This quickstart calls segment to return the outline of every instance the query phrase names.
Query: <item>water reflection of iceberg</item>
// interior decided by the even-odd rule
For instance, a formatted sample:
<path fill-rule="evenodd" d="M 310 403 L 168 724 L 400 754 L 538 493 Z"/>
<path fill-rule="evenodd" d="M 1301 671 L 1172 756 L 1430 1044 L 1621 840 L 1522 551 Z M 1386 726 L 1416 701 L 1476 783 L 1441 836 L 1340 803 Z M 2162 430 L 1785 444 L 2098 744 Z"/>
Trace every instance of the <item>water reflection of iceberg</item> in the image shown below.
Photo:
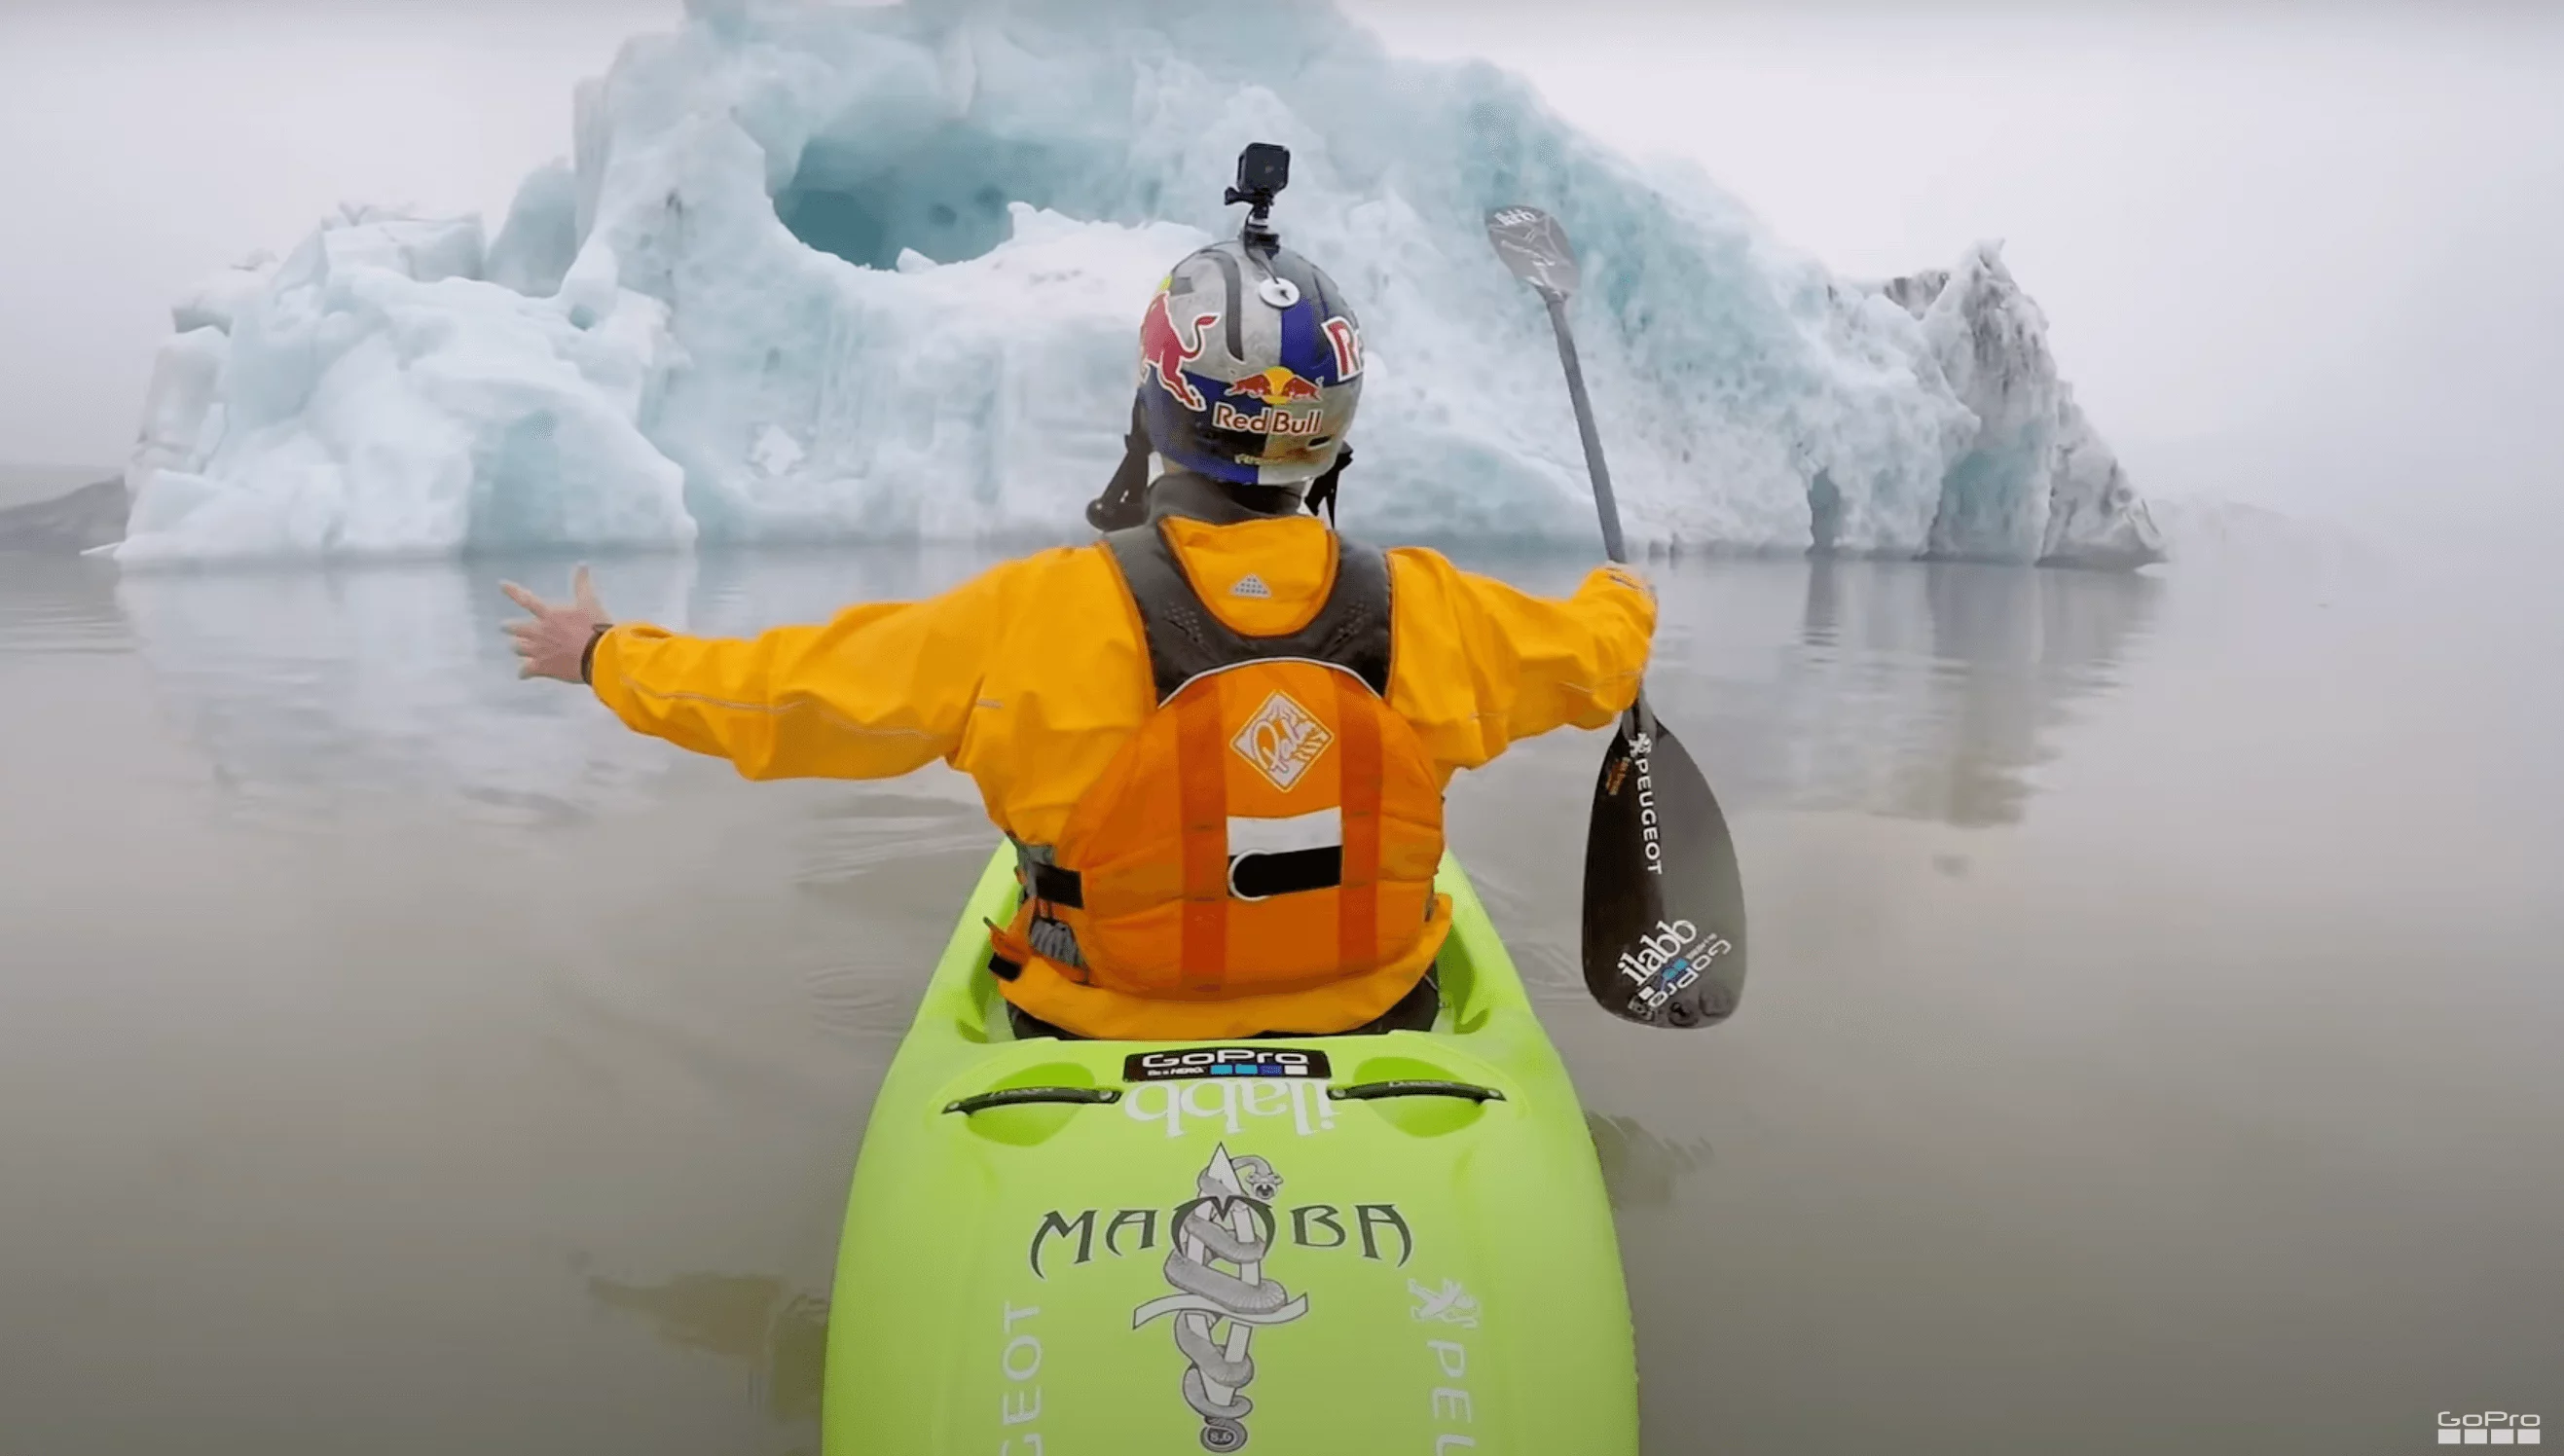
<path fill-rule="evenodd" d="M 1588 1111 L 1586 1122 L 1598 1153 L 1610 1203 L 1616 1210 L 1669 1207 L 1675 1200 L 1682 1181 L 1711 1162 L 1712 1150 L 1705 1139 L 1671 1139 L 1652 1131 L 1635 1118 Z"/>
<path fill-rule="evenodd" d="M 1974 826 L 2018 821 L 2034 789 L 2029 771 L 2051 755 L 2051 733 L 2071 720 L 2075 704 L 2113 690 L 2126 654 L 2144 639 L 2163 583 L 2151 577 L 1971 564 L 1817 560 L 1805 563 L 1804 596 L 1795 642 L 1762 644 L 1782 649 L 1777 678 L 1720 681 L 1682 695 L 1704 714 L 1710 763 L 1720 794 L 1736 804 L 1779 801 L 1795 808 L 1853 810 Z"/>
<path fill-rule="evenodd" d="M 797 1429 L 816 1420 L 822 1391 L 828 1306 L 825 1297 L 793 1291 L 783 1280 L 761 1275 L 735 1275 L 685 1272 L 656 1285 L 630 1285 L 592 1276 L 586 1281 L 590 1296 L 599 1306 L 644 1318 L 668 1343 L 736 1362 L 751 1374 L 760 1404 L 776 1423 Z"/>
<path fill-rule="evenodd" d="M 1663 606 L 1651 689 L 1732 809 L 1775 803 L 1981 824 L 2017 821 L 2033 788 L 2029 773 L 2076 703 L 2110 690 L 2126 653 L 2145 636 L 2162 583 L 2148 576 L 1948 563 L 1728 561 L 1658 568 Z M 580 693 L 521 681 L 501 624 L 516 613 L 496 589 L 506 576 L 557 593 L 568 563 L 466 561 L 294 571 L 128 574 L 114 592 L 171 716 L 239 796 L 262 808 L 324 817 L 355 795 L 451 796 L 481 812 L 522 820 L 571 819 L 647 796 L 683 755 L 629 732 Z M 779 621 L 816 620 L 855 600 L 914 599 L 962 579 L 990 558 L 979 551 L 873 548 L 627 557 L 598 565 L 599 590 L 616 614 L 706 633 L 744 633 Z M 1471 561 L 1536 591 L 1571 591 L 1584 563 L 1556 559 Z M 879 855 L 891 837 L 870 833 L 838 849 Z M 1528 747 L 1586 758 L 1583 746 L 1546 742 Z"/>
<path fill-rule="evenodd" d="M 668 746 L 630 733 L 582 693 L 521 681 L 502 623 L 519 614 L 497 591 L 509 577 L 560 594 L 568 563 L 464 561 L 335 569 L 127 574 L 115 592 L 168 714 L 242 800 L 291 815 L 325 814 L 354 795 L 451 796 L 503 817 L 540 820 L 582 816 L 643 794 L 678 761 Z M 818 554 L 633 556 L 598 563 L 596 575 L 606 605 L 619 616 L 698 631 L 728 633 L 822 616 L 850 601 L 922 595 L 962 576 L 980 559 L 962 553 L 840 551 Z"/>

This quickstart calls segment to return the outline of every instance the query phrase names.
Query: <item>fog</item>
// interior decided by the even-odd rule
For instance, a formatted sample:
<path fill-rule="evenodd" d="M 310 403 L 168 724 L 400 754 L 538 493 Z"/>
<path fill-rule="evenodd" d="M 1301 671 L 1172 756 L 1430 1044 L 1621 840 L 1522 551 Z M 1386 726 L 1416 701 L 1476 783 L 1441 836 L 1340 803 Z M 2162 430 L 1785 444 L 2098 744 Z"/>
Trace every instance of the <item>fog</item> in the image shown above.
<path fill-rule="evenodd" d="M 2550 260 L 2564 225 L 2564 23 L 2550 6 L 2170 7 L 1582 5 L 1565 25 L 1557 7 L 1422 0 L 1351 0 L 1349 7 L 1403 52 L 1484 56 L 1530 77 L 1560 111 L 1627 152 L 1692 157 L 1798 246 L 1855 277 L 1948 264 L 1974 239 L 2003 238 L 2012 268 L 2047 312 L 2064 371 L 2146 492 L 2240 499 L 2385 531 L 2495 520 L 2512 540 L 2564 525 L 2564 416 L 2547 403 L 2564 377 L 2564 275 Z M 525 170 L 567 149 L 571 85 L 608 65 L 621 38 L 674 20 L 677 0 L 436 4 L 13 0 L 0 14 L 0 461 L 109 464 L 122 455 L 170 299 L 196 277 L 256 248 L 286 249 L 340 198 L 483 212 L 494 229 Z M 1252 13 L 1220 9 L 1204 23 L 1254 24 Z"/>

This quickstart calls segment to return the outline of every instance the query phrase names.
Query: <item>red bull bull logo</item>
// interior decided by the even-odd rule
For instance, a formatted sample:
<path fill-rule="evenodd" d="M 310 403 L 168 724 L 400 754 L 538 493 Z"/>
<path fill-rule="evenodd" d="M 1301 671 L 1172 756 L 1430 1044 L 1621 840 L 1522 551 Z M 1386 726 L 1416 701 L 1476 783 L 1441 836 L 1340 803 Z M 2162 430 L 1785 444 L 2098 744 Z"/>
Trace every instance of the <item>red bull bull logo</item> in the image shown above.
<path fill-rule="evenodd" d="M 1192 317 L 1189 340 L 1171 312 L 1169 292 L 1163 288 L 1148 305 L 1141 331 L 1141 378 L 1144 383 L 1153 371 L 1166 391 L 1188 410 L 1203 410 L 1206 401 L 1182 371 L 1182 365 L 1201 355 L 1202 333 L 1219 319 L 1217 312 L 1203 312 Z"/>
<path fill-rule="evenodd" d="M 1318 400 L 1322 393 L 1320 386 L 1285 367 L 1277 365 L 1229 383 L 1226 392 L 1229 396 L 1254 398 L 1269 406 L 1278 406 L 1293 402 Z"/>

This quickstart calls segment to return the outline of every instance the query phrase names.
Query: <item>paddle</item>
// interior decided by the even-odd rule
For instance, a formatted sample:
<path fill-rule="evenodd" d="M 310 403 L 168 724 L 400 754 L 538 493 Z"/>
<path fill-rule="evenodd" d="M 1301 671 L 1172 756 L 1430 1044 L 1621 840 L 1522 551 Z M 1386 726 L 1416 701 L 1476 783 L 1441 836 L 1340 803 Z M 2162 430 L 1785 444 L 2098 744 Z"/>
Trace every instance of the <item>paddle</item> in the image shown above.
<path fill-rule="evenodd" d="M 1745 916 L 1739 868 L 1730 832 L 1706 779 L 1674 735 L 1657 722 L 1642 690 L 1618 729 L 1599 775 L 1591 813 L 1584 878 L 1583 964 L 1589 991 L 1604 1009 L 1643 1025 L 1705 1027 L 1725 1019 L 1737 1006 L 1746 969 Z M 1562 226 L 1540 209 L 1516 205 L 1489 213 L 1486 228 L 1497 255 L 1547 304 L 1572 398 L 1609 559 L 1627 561 L 1619 518 L 1565 307 L 1581 282 L 1578 265 Z"/>

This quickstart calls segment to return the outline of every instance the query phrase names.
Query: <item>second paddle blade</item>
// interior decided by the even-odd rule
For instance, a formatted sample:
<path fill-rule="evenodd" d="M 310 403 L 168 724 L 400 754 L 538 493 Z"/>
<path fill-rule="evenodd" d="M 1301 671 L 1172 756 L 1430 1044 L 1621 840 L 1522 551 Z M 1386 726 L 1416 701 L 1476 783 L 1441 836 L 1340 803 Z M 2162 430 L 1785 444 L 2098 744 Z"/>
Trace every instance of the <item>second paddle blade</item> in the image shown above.
<path fill-rule="evenodd" d="M 1746 968 L 1746 937 L 1738 860 L 1722 813 L 1704 777 L 1680 743 L 1658 724 L 1652 732 L 1634 731 L 1625 717 L 1598 778 L 1589 830 L 1584 887 L 1583 965 L 1589 991 L 1603 1008 L 1632 1021 L 1670 1027 L 1706 1027 L 1727 1018 L 1738 1005 Z"/>

